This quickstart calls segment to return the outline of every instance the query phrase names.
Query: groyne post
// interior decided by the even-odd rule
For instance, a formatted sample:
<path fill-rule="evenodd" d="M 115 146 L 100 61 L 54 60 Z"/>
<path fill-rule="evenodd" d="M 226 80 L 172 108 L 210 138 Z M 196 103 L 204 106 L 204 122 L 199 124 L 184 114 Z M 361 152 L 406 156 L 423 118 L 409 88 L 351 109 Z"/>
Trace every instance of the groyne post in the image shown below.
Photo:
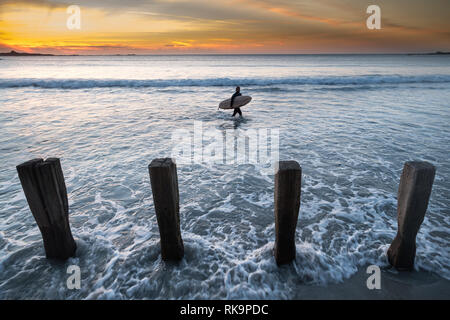
<path fill-rule="evenodd" d="M 295 161 L 278 161 L 275 167 L 275 183 L 274 200 L 275 222 L 275 241 L 274 254 L 277 265 L 287 264 L 295 259 L 296 252 L 295 241 L 295 234 L 300 206 L 301 186 L 301 175 L 302 171 L 300 165 Z"/>
<path fill-rule="evenodd" d="M 72 235 L 69 223 L 69 208 L 67 195 L 67 191 L 59 158 L 49 158 L 44 161 L 43 159 L 35 159 L 22 163 L 16 167 L 28 204 L 42 235 L 45 250 L 47 258 L 64 259 L 74 256 L 77 247 Z"/>
<path fill-rule="evenodd" d="M 166 261 L 171 260 L 180 260 L 184 255 L 184 245 L 181 237 L 179 209 L 179 194 L 177 172 L 175 161 L 170 158 L 159 158 L 152 161 L 149 166 L 149 171 L 153 196 L 154 204 L 160 235 L 161 251 L 162 259 Z"/>
<path fill-rule="evenodd" d="M 398 204 L 397 208 L 398 220 L 398 230 L 396 236 L 387 252 L 389 263 L 399 270 L 409 270 L 413 269 L 416 250 L 416 236 L 423 221 L 428 205 L 436 170 L 432 163 L 413 161 L 405 163 L 401 177 L 398 192 Z"/>

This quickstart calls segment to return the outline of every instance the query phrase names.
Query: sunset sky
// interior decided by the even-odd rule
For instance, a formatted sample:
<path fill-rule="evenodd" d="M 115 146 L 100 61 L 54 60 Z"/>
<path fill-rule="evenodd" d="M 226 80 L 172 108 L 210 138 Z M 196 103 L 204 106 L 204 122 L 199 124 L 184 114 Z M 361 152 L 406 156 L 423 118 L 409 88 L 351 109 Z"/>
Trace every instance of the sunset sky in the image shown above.
<path fill-rule="evenodd" d="M 148 0 L 113 0 L 109 1 L 87 0 L 70 1 L 60 0 L 22 0 L 18 1 L 0 0 L 0 52 L 15 51 L 63 54 L 121 54 L 242 53 L 385 53 L 450 51 L 450 1 L 446 0 L 383 0 L 316 0 L 312 1 L 268 0 Z M 381 30 L 370 30 L 366 28 L 367 6 L 375 4 L 381 8 Z M 69 5 L 78 5 L 81 9 L 81 30 L 70 30 L 65 25 L 70 14 L 65 11 Z"/>

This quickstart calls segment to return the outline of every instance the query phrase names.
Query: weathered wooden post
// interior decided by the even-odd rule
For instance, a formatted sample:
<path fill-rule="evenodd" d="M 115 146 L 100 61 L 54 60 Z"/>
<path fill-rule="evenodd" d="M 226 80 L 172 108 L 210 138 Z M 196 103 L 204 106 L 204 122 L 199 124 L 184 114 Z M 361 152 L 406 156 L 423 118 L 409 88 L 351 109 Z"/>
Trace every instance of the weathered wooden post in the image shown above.
<path fill-rule="evenodd" d="M 420 162 L 414 161 L 405 163 L 401 177 L 398 192 L 398 205 L 397 209 L 398 217 L 398 232 L 387 253 L 390 264 L 399 270 L 409 270 L 413 269 L 416 250 L 416 236 L 423 221 L 427 208 L 431 192 L 436 170 L 434 166 L 427 162 Z"/>
<path fill-rule="evenodd" d="M 155 210 L 160 233 L 161 251 L 162 259 L 166 261 L 169 260 L 181 260 L 184 255 L 184 247 L 180 230 L 179 203 L 179 194 L 177 172 L 175 161 L 170 158 L 162 158 L 158 159 L 154 159 L 149 166 L 149 171 L 153 196 Z"/>
<path fill-rule="evenodd" d="M 34 159 L 21 164 L 16 167 L 29 206 L 43 237 L 44 246 L 47 258 L 65 259 L 74 256 L 77 247 L 71 232 L 69 222 L 69 210 L 66 187 L 62 170 L 60 160 L 56 158 L 48 158 L 47 160 L 39 159 Z"/>
<path fill-rule="evenodd" d="M 275 241 L 274 254 L 276 261 L 278 265 L 286 264 L 295 259 L 296 252 L 295 241 L 295 234 L 300 206 L 301 186 L 301 168 L 297 161 L 280 161 L 276 164 L 275 175 L 274 208 L 275 214 L 275 231 L 276 237 Z"/>

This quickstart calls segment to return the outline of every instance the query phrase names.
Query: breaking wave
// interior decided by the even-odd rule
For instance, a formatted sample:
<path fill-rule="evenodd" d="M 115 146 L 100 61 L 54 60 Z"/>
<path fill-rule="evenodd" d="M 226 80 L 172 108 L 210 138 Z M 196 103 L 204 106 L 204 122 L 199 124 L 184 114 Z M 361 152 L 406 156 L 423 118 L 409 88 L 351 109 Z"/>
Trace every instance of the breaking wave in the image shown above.
<path fill-rule="evenodd" d="M 75 89 L 98 88 L 112 88 L 117 87 L 132 88 L 155 87 L 197 87 L 232 86 L 236 85 L 247 86 L 295 85 L 366 85 L 389 84 L 428 83 L 445 83 L 450 82 L 450 75 L 416 75 L 412 76 L 406 75 L 360 75 L 356 76 L 315 76 L 272 78 L 214 78 L 192 79 L 160 79 L 138 80 L 134 79 L 130 80 L 124 79 L 40 79 L 36 78 L 14 79 L 0 79 L 0 88 L 13 88 L 32 87 L 50 89 Z"/>

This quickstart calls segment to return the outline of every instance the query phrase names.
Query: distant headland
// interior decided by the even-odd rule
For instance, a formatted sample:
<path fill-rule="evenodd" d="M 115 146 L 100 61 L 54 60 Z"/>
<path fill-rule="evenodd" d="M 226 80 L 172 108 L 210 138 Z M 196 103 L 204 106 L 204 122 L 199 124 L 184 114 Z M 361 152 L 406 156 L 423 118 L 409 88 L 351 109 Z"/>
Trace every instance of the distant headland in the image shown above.
<path fill-rule="evenodd" d="M 54 56 L 53 54 L 49 54 L 31 53 L 23 53 L 17 52 L 13 50 L 12 51 L 5 53 L 0 53 L 0 56 Z"/>
<path fill-rule="evenodd" d="M 4 53 L 1 53 L 0 51 L 0 56 L 81 56 L 83 55 L 77 54 L 49 54 L 35 53 L 17 52 L 13 50 L 12 51 Z M 104 55 L 105 56 L 134 56 L 137 54 L 107 54 L 109 55 Z M 102 55 L 100 55 L 100 56 L 104 56 Z"/>
<path fill-rule="evenodd" d="M 437 52 L 429 53 L 411 53 L 407 55 L 450 55 L 450 52 L 449 52 L 435 51 Z"/>

